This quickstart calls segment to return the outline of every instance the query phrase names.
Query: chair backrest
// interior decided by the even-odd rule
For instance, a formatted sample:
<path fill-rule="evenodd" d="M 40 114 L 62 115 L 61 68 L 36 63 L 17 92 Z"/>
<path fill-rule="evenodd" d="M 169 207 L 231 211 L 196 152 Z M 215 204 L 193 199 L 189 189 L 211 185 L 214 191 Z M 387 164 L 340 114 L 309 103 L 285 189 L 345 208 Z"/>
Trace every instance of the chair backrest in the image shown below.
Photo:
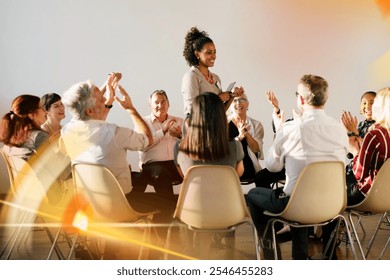
<path fill-rule="evenodd" d="M 29 221 L 33 221 L 35 215 L 39 210 L 42 204 L 43 203 L 47 203 L 47 198 L 44 186 L 37 175 L 35 171 L 29 163 L 21 158 L 14 156 L 8 156 L 7 158 L 10 166 L 13 179 L 12 189 L 13 187 L 13 195 L 10 201 L 13 206 L 8 209 L 10 209 L 7 218 L 9 222 L 15 222 L 18 218 L 20 214 L 20 211 L 26 211 L 31 213 Z M 28 223 L 28 220 L 24 221 Z"/>
<path fill-rule="evenodd" d="M 331 161 L 327 162 L 317 162 L 309 164 L 304 168 L 299 176 L 288 203 L 285 209 L 280 216 L 286 219 L 304 224 L 320 223 L 331 219 L 343 212 L 346 206 L 346 190 L 345 167 L 344 163 L 339 161 Z"/>
<path fill-rule="evenodd" d="M 390 211 L 390 160 L 386 160 L 378 172 L 368 193 L 365 199 L 359 204 L 351 207 L 353 209 L 361 211 L 376 213 L 382 213 Z"/>
<path fill-rule="evenodd" d="M 11 167 L 9 164 L 7 157 L 1 149 L 0 150 L 0 194 L 8 194 L 11 189 L 12 191 L 13 177 Z"/>
<path fill-rule="evenodd" d="M 244 198 L 239 178 L 234 168 L 223 165 L 200 165 L 189 168 L 184 178 L 180 191 L 174 217 L 192 227 L 202 229 L 223 229 L 238 223 L 246 218 L 250 217 Z"/>
<path fill-rule="evenodd" d="M 39 178 L 35 171 L 29 163 L 23 159 L 19 157 L 15 156 L 9 156 L 8 159 L 9 165 L 10 165 L 13 178 L 13 185 L 15 194 L 21 195 L 26 198 L 34 200 L 39 200 L 46 199 L 46 193 L 42 183 Z"/>
<path fill-rule="evenodd" d="M 92 216 L 93 222 L 129 222 L 136 221 L 139 217 L 138 213 L 131 208 L 116 178 L 109 169 L 102 165 L 83 163 L 79 163 L 72 166 L 73 183 L 76 189 L 77 196 L 81 196 L 83 200 L 85 200 L 92 211 L 93 217 Z"/>

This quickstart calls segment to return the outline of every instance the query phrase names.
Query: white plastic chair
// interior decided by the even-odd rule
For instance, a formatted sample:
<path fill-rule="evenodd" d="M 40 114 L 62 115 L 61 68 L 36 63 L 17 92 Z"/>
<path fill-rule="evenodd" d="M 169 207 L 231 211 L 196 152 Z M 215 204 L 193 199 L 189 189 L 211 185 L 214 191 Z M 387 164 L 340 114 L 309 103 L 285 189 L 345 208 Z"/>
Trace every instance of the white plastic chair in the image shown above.
<path fill-rule="evenodd" d="M 45 224 L 44 217 L 39 212 L 41 205 L 49 203 L 48 202 L 45 188 L 36 172 L 28 162 L 16 156 L 4 156 L 8 163 L 10 179 L 12 179 L 10 183 L 12 192 L 12 196 L 9 196 L 9 201 L 7 201 L 7 209 L 4 217 L 6 224 L 12 224 L 16 226 L 7 228 L 9 232 L 8 238 L 0 252 L 0 257 L 9 249 L 5 259 L 10 259 L 15 246 L 21 243 L 23 235 L 29 234 L 36 224 L 41 224 L 49 239 L 51 244 L 53 244 L 54 238 L 49 228 Z M 62 253 L 57 246 L 54 248 L 59 259 L 63 258 Z"/>
<path fill-rule="evenodd" d="M 256 254 L 256 258 L 260 259 L 256 229 L 252 221 L 246 205 L 239 178 L 234 168 L 223 165 L 198 165 L 190 168 L 185 175 L 180 191 L 176 208 L 173 216 L 174 220 L 168 230 L 166 242 L 166 248 L 170 248 L 171 231 L 174 226 L 184 226 L 191 231 L 210 232 L 226 232 L 235 230 L 239 225 L 249 224 L 252 228 Z M 168 254 L 166 252 L 165 260 Z"/>
<path fill-rule="evenodd" d="M 350 224 L 361 254 L 363 258 L 367 258 L 371 248 L 375 240 L 378 231 L 384 229 L 380 226 L 384 223 L 388 223 L 387 216 L 387 212 L 390 212 L 390 160 L 386 160 L 378 172 L 368 193 L 364 200 L 358 204 L 348 207 L 347 211 Z M 373 215 L 380 215 L 377 226 L 369 242 L 368 243 L 366 252 L 364 253 L 356 228 L 355 224 L 353 221 L 353 216 L 358 217 L 360 226 L 361 224 L 361 218 Z M 381 258 L 388 244 L 387 241 L 379 258 Z"/>
<path fill-rule="evenodd" d="M 116 178 L 109 169 L 102 165 L 83 163 L 79 163 L 72 166 L 72 172 L 74 184 L 76 189 L 77 197 L 83 197 L 92 211 L 92 215 L 88 217 L 89 227 L 99 230 L 99 228 L 105 231 L 108 229 L 117 229 L 114 235 L 121 236 L 118 233 L 119 229 L 138 228 L 144 229 L 142 243 L 147 242 L 150 235 L 150 230 L 152 226 L 151 219 L 158 211 L 144 213 L 140 213 L 136 211 L 130 206 Z M 70 252 L 68 257 L 69 259 L 76 245 L 77 238 L 75 238 Z M 141 246 L 138 258 L 142 259 L 144 251 L 144 247 L 141 243 Z M 100 232 L 94 232 L 91 236 L 98 236 Z M 88 234 L 88 228 L 86 234 Z M 115 236 L 110 237 L 115 238 Z"/>
<path fill-rule="evenodd" d="M 0 195 L 6 197 L 12 189 L 13 176 L 12 175 L 11 168 L 7 159 L 7 157 L 1 149 L 0 150 Z"/>
<path fill-rule="evenodd" d="M 273 213 L 265 210 L 264 214 L 274 217 L 268 221 L 263 237 L 263 245 L 265 243 L 267 231 L 271 226 L 272 232 L 272 246 L 274 250 L 275 259 L 278 259 L 277 251 L 275 230 L 274 223 L 279 222 L 295 227 L 323 226 L 337 219 L 346 223 L 346 219 L 341 215 L 346 207 L 346 193 L 345 170 L 344 163 L 337 161 L 331 161 L 329 162 L 318 162 L 307 165 L 302 171 L 298 178 L 295 186 L 288 203 L 284 210 L 279 213 Z M 351 247 L 355 260 L 357 257 L 353 243 Z M 352 240 L 348 227 L 346 227 L 349 240 Z M 329 248 L 332 238 L 331 238 L 324 253 L 325 254 Z M 334 245 L 330 253 L 333 253 Z"/>

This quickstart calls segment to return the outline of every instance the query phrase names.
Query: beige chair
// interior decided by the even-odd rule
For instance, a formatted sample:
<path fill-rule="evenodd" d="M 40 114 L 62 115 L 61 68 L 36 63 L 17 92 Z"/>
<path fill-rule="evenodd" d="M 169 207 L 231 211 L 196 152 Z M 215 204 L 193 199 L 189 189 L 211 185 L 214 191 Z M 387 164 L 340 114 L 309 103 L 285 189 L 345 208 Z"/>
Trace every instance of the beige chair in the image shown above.
<path fill-rule="evenodd" d="M 7 208 L 4 212 L 4 223 L 11 225 L 15 225 L 8 228 L 8 238 L 1 250 L 0 257 L 9 249 L 5 259 L 10 259 L 14 248 L 21 245 L 23 239 L 27 240 L 30 233 L 34 230 L 38 229 L 37 224 L 42 225 L 41 227 L 46 233 L 52 245 L 54 239 L 50 230 L 45 224 L 45 213 L 42 209 L 48 202 L 46 195 L 46 189 L 35 170 L 27 161 L 15 156 L 4 156 L 8 163 L 9 171 L 9 175 L 12 179 L 10 183 L 12 191 L 12 195 L 8 197 L 7 204 Z M 62 253 L 57 246 L 54 248 L 59 258 L 63 258 Z"/>
<path fill-rule="evenodd" d="M 271 245 L 274 250 L 275 259 L 278 259 L 277 252 L 275 230 L 274 223 L 279 222 L 295 227 L 323 226 L 337 219 L 339 223 L 342 219 L 346 224 L 346 219 L 341 215 L 346 207 L 346 187 L 344 162 L 331 161 L 329 162 L 318 162 L 307 165 L 302 171 L 298 178 L 292 194 L 286 207 L 282 212 L 276 214 L 265 210 L 264 214 L 274 217 L 268 221 L 263 237 L 263 246 L 267 246 L 266 234 L 270 226 L 272 231 L 272 241 Z M 357 257 L 353 243 L 351 247 L 355 260 Z M 349 240 L 352 240 L 348 227 L 347 228 L 347 233 Z M 329 250 L 332 237 L 323 255 Z M 334 246 L 333 246 L 330 253 L 332 253 Z"/>
<path fill-rule="evenodd" d="M 347 212 L 348 212 L 348 216 L 352 230 L 363 258 L 367 258 L 376 236 L 379 230 L 384 229 L 380 226 L 384 223 L 388 222 L 386 212 L 390 212 L 390 160 L 386 160 L 376 176 L 370 190 L 367 195 L 365 199 L 359 204 L 348 207 Z M 355 224 L 353 221 L 353 216 L 358 217 L 359 224 L 361 225 L 361 218 L 373 215 L 379 215 L 380 217 L 376 228 L 368 244 L 366 252 L 364 253 L 360 240 L 358 236 Z M 387 243 L 382 251 L 383 253 L 387 246 L 387 245 Z"/>
<path fill-rule="evenodd" d="M 13 175 L 7 157 L 0 148 L 0 198 L 1 202 L 0 203 L 0 221 L 3 222 L 3 221 L 7 207 L 6 203 L 9 198 L 12 194 L 13 182 Z M 8 245 L 11 240 L 11 238 L 7 238 L 2 245 L 0 252 L 0 258 L 2 257 Z M 4 228 L 0 228 L 0 234 L 3 234 Z M 13 235 L 10 233 L 10 237 Z"/>
<path fill-rule="evenodd" d="M 112 239 L 118 239 L 130 237 L 132 235 L 139 241 L 139 229 L 143 230 L 142 240 L 140 244 L 139 260 L 143 257 L 145 244 L 148 240 L 150 236 L 150 229 L 152 228 L 151 219 L 158 211 L 143 213 L 136 212 L 129 204 L 117 180 L 110 170 L 103 166 L 95 164 L 80 163 L 72 166 L 73 182 L 76 190 L 78 201 L 78 206 L 85 211 L 90 210 L 89 215 L 87 212 L 88 222 L 88 226 L 82 234 L 100 238 L 101 236 L 103 240 Z M 72 255 L 76 242 L 77 238 L 75 238 L 68 259 Z M 133 232 L 128 233 L 130 228 L 133 228 Z M 99 257 L 104 258 L 104 251 Z"/>
<path fill-rule="evenodd" d="M 0 198 L 3 199 L 7 196 L 12 189 L 13 176 L 12 173 L 11 168 L 7 159 L 7 157 L 1 149 L 0 150 Z"/>
<path fill-rule="evenodd" d="M 184 226 L 191 231 L 200 232 L 227 232 L 235 230 L 240 225 L 247 224 L 252 227 L 256 255 L 256 259 L 260 259 L 257 240 L 257 233 L 247 208 L 242 190 L 240 181 L 235 169 L 229 166 L 221 165 L 200 165 L 192 167 L 188 170 L 181 187 L 176 208 L 173 216 L 174 220 L 168 230 L 166 242 L 166 248 L 170 247 L 171 232 L 173 227 L 178 226 Z M 166 252 L 165 259 L 169 256 Z"/>

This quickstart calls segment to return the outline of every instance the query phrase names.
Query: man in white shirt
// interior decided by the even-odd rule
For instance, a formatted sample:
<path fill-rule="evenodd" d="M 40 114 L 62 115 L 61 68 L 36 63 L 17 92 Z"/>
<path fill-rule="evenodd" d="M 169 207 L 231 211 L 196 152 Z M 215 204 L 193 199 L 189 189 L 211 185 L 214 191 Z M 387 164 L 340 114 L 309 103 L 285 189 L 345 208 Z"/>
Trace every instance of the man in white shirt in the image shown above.
<path fill-rule="evenodd" d="M 343 127 L 340 122 L 325 114 L 324 107 L 328 97 L 328 84 L 323 78 L 312 75 L 304 75 L 301 79 L 296 94 L 298 108 L 303 112 L 302 116 L 291 121 L 283 123 L 277 131 L 273 145 L 270 149 L 265 161 L 266 168 L 272 172 L 278 172 L 285 168 L 286 170 L 286 181 L 283 189 L 255 188 L 249 191 L 247 198 L 253 220 L 259 232 L 263 233 L 266 224 L 269 218 L 262 213 L 266 210 L 277 213 L 282 211 L 286 206 L 297 179 L 303 168 L 310 163 L 324 161 L 333 161 L 335 160 L 344 162 L 347 154 L 348 142 L 348 138 Z M 292 259 L 308 259 L 308 254 L 307 250 L 308 242 L 307 228 L 300 229 L 292 228 L 291 232 L 293 244 L 292 253 Z M 264 253 L 266 258 L 273 258 L 273 253 L 265 248 Z"/>
<path fill-rule="evenodd" d="M 81 82 L 74 85 L 62 95 L 62 99 L 63 103 L 70 111 L 73 117 L 71 121 L 62 128 L 61 133 L 61 145 L 71 160 L 72 164 L 79 163 L 88 163 L 101 164 L 107 167 L 114 175 L 120 184 L 124 193 L 128 197 L 132 189 L 131 176 L 129 165 L 127 161 L 127 150 L 133 151 L 145 148 L 153 143 L 151 132 L 148 126 L 139 114 L 133 105 L 131 99 L 123 87 L 116 84 L 115 78 L 109 78 L 108 82 L 106 86 L 110 94 L 108 100 L 104 97 L 104 93 L 96 86 L 89 81 Z M 122 108 L 128 112 L 139 132 L 136 132 L 129 128 L 118 126 L 105 121 L 108 112 L 113 106 L 114 99 Z M 117 86 L 123 98 L 116 97 L 114 89 Z"/>
<path fill-rule="evenodd" d="M 149 106 L 151 110 L 151 114 L 143 118 L 151 130 L 153 138 L 153 144 L 139 151 L 140 167 L 141 173 L 132 172 L 133 183 L 134 191 L 138 191 L 143 192 L 148 184 L 153 186 L 157 194 L 170 200 L 174 200 L 174 194 L 172 185 L 181 183 L 182 179 L 174 163 L 174 146 L 177 141 L 182 135 L 183 118 L 172 116 L 168 114 L 169 106 L 169 100 L 165 91 L 161 90 L 156 90 L 149 96 Z"/>

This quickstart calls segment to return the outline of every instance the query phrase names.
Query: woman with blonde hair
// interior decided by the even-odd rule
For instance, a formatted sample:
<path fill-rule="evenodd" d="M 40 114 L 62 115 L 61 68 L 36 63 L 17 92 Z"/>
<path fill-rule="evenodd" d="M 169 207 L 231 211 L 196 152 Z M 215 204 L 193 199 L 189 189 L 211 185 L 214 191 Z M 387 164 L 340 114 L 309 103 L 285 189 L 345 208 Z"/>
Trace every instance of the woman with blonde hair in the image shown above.
<path fill-rule="evenodd" d="M 387 87 L 380 90 L 376 96 L 372 108 L 372 117 L 375 121 L 375 123 L 366 134 L 362 141 L 358 137 L 353 135 L 349 136 L 350 148 L 351 151 L 354 156 L 352 168 L 356 181 L 352 182 L 347 182 L 348 205 L 353 205 L 361 202 L 369 191 L 377 173 L 383 164 L 390 156 L 390 87 Z"/>

